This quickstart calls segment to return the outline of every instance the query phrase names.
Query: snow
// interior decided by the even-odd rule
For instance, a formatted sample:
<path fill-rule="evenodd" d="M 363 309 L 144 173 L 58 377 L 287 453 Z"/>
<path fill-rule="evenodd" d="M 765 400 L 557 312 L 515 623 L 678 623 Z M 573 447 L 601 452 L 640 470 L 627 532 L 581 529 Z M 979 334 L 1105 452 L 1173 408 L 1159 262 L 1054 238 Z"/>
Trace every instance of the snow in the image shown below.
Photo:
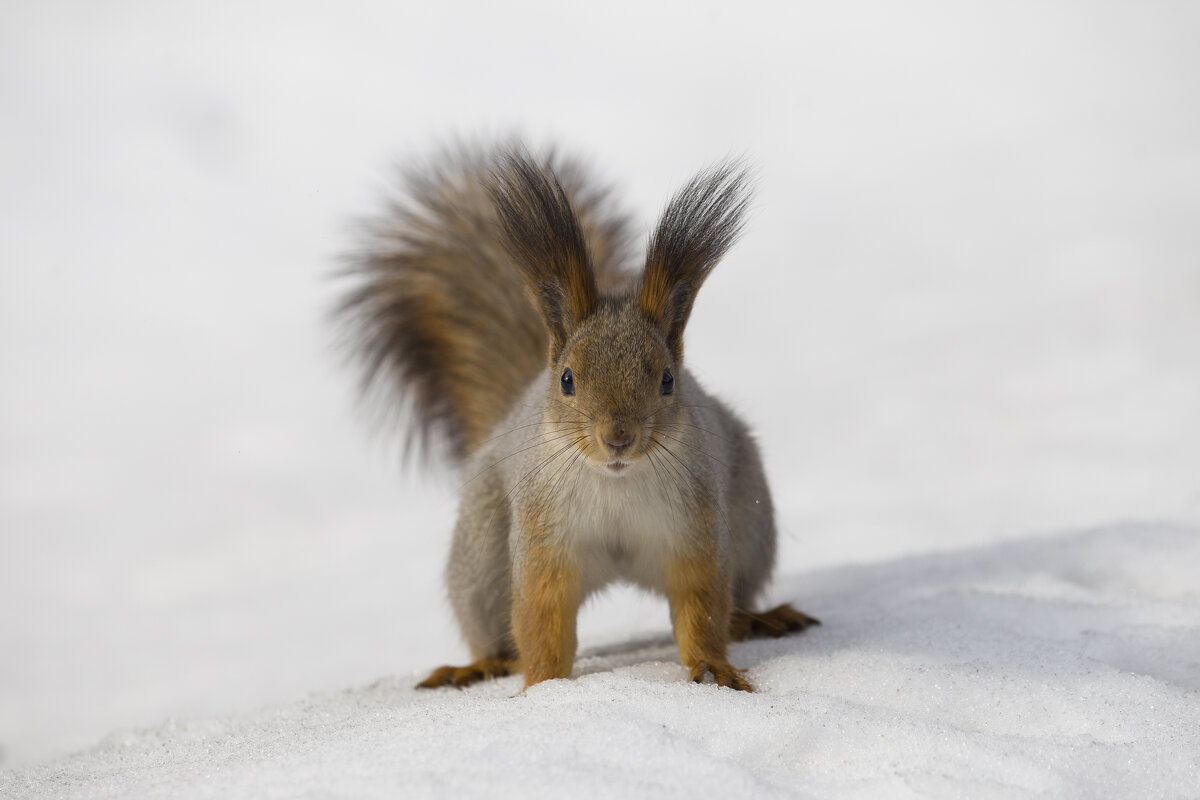
<path fill-rule="evenodd" d="M 732 651 L 758 689 L 754 695 L 687 682 L 664 625 L 652 636 L 585 647 L 571 679 L 546 682 L 523 692 L 515 676 L 464 690 L 423 691 L 412 688 L 420 673 L 387 676 L 370 685 L 315 695 L 291 704 L 224 718 L 181 721 L 112 735 L 84 754 L 0 774 L 0 794 L 7 798 L 244 797 L 689 797 L 697 795 L 741 797 L 1195 797 L 1200 790 L 1200 597 L 1195 586 L 1200 530 L 1163 526 L 1125 526 L 787 576 L 777 591 L 825 619 L 821 627 L 791 638 L 738 644 Z"/>
<path fill-rule="evenodd" d="M 1200 502 L 1200 106 L 1191 79 L 1200 69 L 1200 14 L 1194 6 L 1108 2 L 745 4 L 541 4 L 337 2 L 12 2 L 0 16 L 0 797 L 174 794 L 392 796 L 403 783 L 445 795 L 460 787 L 569 783 L 580 794 L 666 794 L 702 784 L 743 794 L 1195 796 Z M 353 237 L 350 219 L 378 208 L 392 161 L 423 155 L 449 135 L 518 131 L 590 157 L 644 223 L 697 167 L 744 152 L 761 178 L 747 234 L 701 291 L 688 331 L 689 367 L 751 422 L 765 453 L 781 526 L 779 569 L 770 600 L 793 599 L 827 624 L 791 641 L 737 645 L 733 655 L 762 689 L 752 698 L 686 684 L 669 644 L 663 602 L 618 590 L 584 609 L 580 676 L 519 695 L 512 679 L 461 693 L 417 694 L 408 688 L 424 669 L 465 658 L 439 585 L 459 479 L 441 470 L 398 468 L 396 441 L 364 426 L 325 316 L 337 290 L 328 278 Z"/>

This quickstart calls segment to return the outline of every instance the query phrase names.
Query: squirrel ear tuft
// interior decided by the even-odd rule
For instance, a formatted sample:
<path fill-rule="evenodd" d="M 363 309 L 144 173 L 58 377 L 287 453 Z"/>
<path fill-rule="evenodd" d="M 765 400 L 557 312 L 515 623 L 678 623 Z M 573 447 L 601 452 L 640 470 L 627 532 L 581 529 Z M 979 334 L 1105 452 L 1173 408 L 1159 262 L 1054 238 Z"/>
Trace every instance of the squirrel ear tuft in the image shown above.
<path fill-rule="evenodd" d="M 595 310 L 598 293 L 590 255 L 581 226 L 562 185 L 549 168 L 538 163 L 523 149 L 514 149 L 501 156 L 489 188 L 504 234 L 504 241 L 541 313 L 550 337 L 550 362 L 556 360 L 572 331 Z"/>
<path fill-rule="evenodd" d="M 749 170 L 739 161 L 725 161 L 697 174 L 668 203 L 650 240 L 645 269 L 637 295 L 639 307 L 645 317 L 660 328 L 674 357 L 682 358 L 682 335 L 698 290 L 711 271 L 733 244 L 741 232 L 750 198 L 751 180 Z"/>

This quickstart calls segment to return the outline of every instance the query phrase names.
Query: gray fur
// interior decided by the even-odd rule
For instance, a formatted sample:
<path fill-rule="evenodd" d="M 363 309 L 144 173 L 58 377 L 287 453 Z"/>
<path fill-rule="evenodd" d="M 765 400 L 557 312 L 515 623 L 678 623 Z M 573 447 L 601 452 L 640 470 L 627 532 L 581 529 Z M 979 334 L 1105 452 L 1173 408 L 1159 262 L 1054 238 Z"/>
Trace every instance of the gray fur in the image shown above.
<path fill-rule="evenodd" d="M 773 567 L 776 539 L 771 499 L 756 445 L 743 421 L 700 387 L 683 365 L 682 335 L 698 289 L 740 232 L 749 193 L 745 169 L 729 163 L 702 172 L 670 200 L 652 237 L 641 276 L 632 277 L 618 269 L 625 227 L 623 214 L 605 213 L 607 195 L 553 157 L 536 158 L 518 145 L 473 154 L 412 182 L 412 205 L 401 207 L 381 249 L 362 259 L 359 285 L 343 304 L 372 377 L 385 373 L 407 392 L 425 430 L 443 430 L 452 455 L 463 460 L 464 487 L 446 575 L 451 604 L 476 664 L 438 669 L 422 686 L 459 685 L 521 667 L 528 683 L 569 674 L 577 605 L 615 580 L 669 595 L 681 656 L 695 681 L 710 673 L 721 685 L 750 690 L 724 654 L 735 616 L 742 636 L 766 625 L 775 636 L 816 622 L 789 607 L 749 614 Z"/>
<path fill-rule="evenodd" d="M 687 545 L 687 506 L 710 502 L 721 509 L 718 548 L 726 556 L 735 609 L 750 610 L 771 574 L 776 547 L 773 505 L 758 450 L 744 423 L 722 403 L 704 391 L 685 368 L 676 376 L 678 405 L 688 405 L 670 422 L 670 449 L 683 465 L 668 455 L 658 460 L 659 467 L 645 459 L 629 475 L 613 476 L 596 473 L 554 427 L 538 424 L 557 390 L 558 376 L 548 369 L 533 382 L 493 437 L 470 459 L 446 576 L 454 611 L 474 658 L 513 657 L 516 651 L 509 635 L 513 565 L 520 562 L 521 539 L 515 509 L 527 504 L 549 505 L 560 536 L 590 567 L 594 580 L 585 583 L 580 601 L 616 580 L 662 594 L 660 548 Z M 613 505 L 580 508 L 577 501 L 609 488 L 616 499 L 646 499 L 643 489 L 649 484 L 662 487 L 663 514 L 679 521 L 674 531 L 649 531 L 636 527 L 636 517 L 656 518 L 656 509 L 640 508 L 625 516 Z M 554 493 L 546 492 L 549 481 L 557 481 Z M 602 538 L 591 535 L 598 527 L 605 529 Z"/>

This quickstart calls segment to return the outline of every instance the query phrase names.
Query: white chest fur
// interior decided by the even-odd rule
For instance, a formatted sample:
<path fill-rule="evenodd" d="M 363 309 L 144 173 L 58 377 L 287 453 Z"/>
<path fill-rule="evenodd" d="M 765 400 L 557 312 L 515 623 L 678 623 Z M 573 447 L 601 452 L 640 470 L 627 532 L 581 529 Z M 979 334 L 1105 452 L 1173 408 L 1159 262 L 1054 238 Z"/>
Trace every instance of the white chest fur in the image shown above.
<path fill-rule="evenodd" d="M 624 475 L 606 475 L 590 467 L 579 469 L 557 498 L 559 509 L 558 519 L 563 543 L 574 552 L 581 569 L 581 583 L 585 596 L 615 580 L 627 580 L 654 591 L 663 592 L 668 558 L 686 535 L 687 515 L 680 488 L 666 481 L 644 461 L 630 465 Z"/>

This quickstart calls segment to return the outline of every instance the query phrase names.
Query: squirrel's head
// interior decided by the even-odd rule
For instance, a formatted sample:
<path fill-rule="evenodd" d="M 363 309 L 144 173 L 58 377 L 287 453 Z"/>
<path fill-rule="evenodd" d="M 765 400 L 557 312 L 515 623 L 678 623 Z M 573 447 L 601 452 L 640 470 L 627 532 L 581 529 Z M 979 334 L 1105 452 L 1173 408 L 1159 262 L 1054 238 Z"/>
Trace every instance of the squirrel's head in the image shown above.
<path fill-rule="evenodd" d="M 699 288 L 740 232 L 748 202 L 747 170 L 730 162 L 699 173 L 670 200 L 650 238 L 644 271 L 632 292 L 617 296 L 600 296 L 585 235 L 558 178 L 523 153 L 516 151 L 503 160 L 491 188 L 508 247 L 545 322 L 549 340 L 546 420 L 559 425 L 594 466 L 616 475 L 660 444 L 654 432 L 667 434 L 686 406 L 675 379 L 681 373 L 684 330 Z"/>

